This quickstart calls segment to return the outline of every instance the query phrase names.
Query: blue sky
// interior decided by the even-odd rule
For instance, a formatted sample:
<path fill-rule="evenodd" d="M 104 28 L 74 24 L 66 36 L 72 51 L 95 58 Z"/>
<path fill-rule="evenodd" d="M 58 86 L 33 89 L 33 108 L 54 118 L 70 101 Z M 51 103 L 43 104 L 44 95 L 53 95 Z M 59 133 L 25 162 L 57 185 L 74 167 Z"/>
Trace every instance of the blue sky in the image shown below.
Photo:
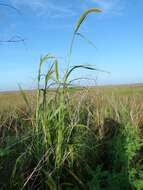
<path fill-rule="evenodd" d="M 20 0 L 4 0 L 0 2 L 11 4 L 22 12 L 20 14 L 9 8 L 0 6 L 0 40 L 5 40 L 13 37 L 20 36 L 25 39 L 25 43 L 0 43 L 0 90 L 13 90 L 17 89 L 19 84 L 24 88 L 34 88 L 36 83 L 36 77 L 40 56 L 48 53 L 52 53 L 60 58 L 60 63 L 61 71 L 65 66 L 65 59 L 72 35 L 73 29 L 78 18 L 82 12 L 88 8 L 97 7 L 103 10 L 99 15 L 91 14 L 81 28 L 80 31 L 96 44 L 96 49 L 92 48 L 91 46 L 80 39 L 77 39 L 75 43 L 72 58 L 72 64 L 90 64 L 97 68 L 106 70 L 110 72 L 110 74 L 105 73 L 91 72 L 89 73 L 81 71 L 75 72 L 72 77 L 86 76 L 96 80 L 97 84 L 110 84 L 133 83 L 138 83 L 143 82 L 143 36 L 143 26 L 142 22 L 143 16 L 143 3 L 141 0 L 137 1 L 121 0 Z"/>

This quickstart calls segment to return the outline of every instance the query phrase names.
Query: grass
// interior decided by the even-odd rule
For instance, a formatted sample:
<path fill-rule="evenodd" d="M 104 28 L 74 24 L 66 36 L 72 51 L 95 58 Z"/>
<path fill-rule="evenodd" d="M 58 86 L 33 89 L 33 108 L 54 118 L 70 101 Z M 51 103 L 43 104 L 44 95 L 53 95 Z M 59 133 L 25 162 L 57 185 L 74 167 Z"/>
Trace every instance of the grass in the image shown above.
<path fill-rule="evenodd" d="M 4 94 L 0 94 L 1 110 L 0 143 L 0 189 L 5 190 L 22 189 L 59 190 L 69 190 L 73 189 L 78 190 L 143 190 L 143 133 L 142 129 L 143 125 L 143 105 L 142 86 L 136 87 L 129 87 L 87 88 L 77 89 L 71 88 L 71 81 L 70 76 L 75 69 L 88 69 L 90 73 L 96 69 L 87 65 L 82 65 L 70 66 L 70 62 L 73 43 L 81 25 L 89 14 L 93 12 L 100 12 L 96 9 L 92 9 L 87 11 L 82 15 L 77 23 L 69 52 L 68 67 L 62 76 L 59 72 L 59 63 L 57 58 L 51 54 L 41 57 L 38 71 L 37 82 L 37 89 L 32 96 L 27 91 L 26 93 L 21 89 L 20 93 Z M 48 71 L 43 74 L 42 66 L 48 66 Z M 51 84 L 55 89 L 51 91 Z"/>
<path fill-rule="evenodd" d="M 142 131 L 143 123 L 142 118 L 143 114 L 142 95 L 139 90 L 135 87 L 134 94 L 129 94 L 127 87 L 121 87 L 128 93 L 117 93 L 113 95 L 115 88 L 107 89 L 107 93 L 105 93 L 105 88 L 79 90 L 72 92 L 67 90 L 64 95 L 61 89 L 57 92 L 49 96 L 47 95 L 46 105 L 41 101 L 35 116 L 34 112 L 29 113 L 29 107 L 25 108 L 24 113 L 19 109 L 13 113 L 9 113 L 6 121 L 3 121 L 1 127 L 1 144 L 0 155 L 1 159 L 0 170 L 1 176 L 0 183 L 2 189 L 91 189 L 142 189 Z M 43 97 L 39 98 L 45 101 Z M 12 96 L 9 93 L 9 98 Z"/>

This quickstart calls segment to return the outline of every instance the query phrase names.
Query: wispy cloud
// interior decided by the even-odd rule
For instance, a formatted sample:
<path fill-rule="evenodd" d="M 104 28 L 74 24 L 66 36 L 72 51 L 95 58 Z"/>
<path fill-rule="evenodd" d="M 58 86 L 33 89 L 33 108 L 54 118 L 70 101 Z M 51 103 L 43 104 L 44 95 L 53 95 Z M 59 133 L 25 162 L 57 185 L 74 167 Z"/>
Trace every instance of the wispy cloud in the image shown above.
<path fill-rule="evenodd" d="M 33 11 L 38 15 L 46 15 L 53 18 L 65 17 L 69 16 L 71 17 L 76 15 L 79 14 L 79 11 L 83 10 L 91 6 L 96 6 L 102 9 L 103 10 L 103 14 L 113 15 L 121 15 L 123 11 L 123 8 L 121 2 L 122 0 L 79 0 L 74 0 L 70 1 L 66 0 L 10 0 L 12 4 L 18 7 L 20 7 L 24 6 L 31 9 Z"/>
<path fill-rule="evenodd" d="M 97 4 L 96 5 L 103 10 L 103 14 L 106 15 L 104 14 L 113 15 L 122 15 L 123 13 L 123 8 L 124 10 L 123 5 L 123 4 L 121 0 L 91 0 L 89 1 L 93 4 Z"/>
<path fill-rule="evenodd" d="M 36 12 L 37 15 L 42 15 L 46 14 L 47 16 L 55 18 L 58 17 L 68 16 L 72 16 L 76 15 L 76 12 L 74 8 L 73 10 L 72 4 L 70 4 L 63 0 L 58 1 L 56 0 L 21 0 L 23 1 L 15 0 L 11 0 L 12 4 L 17 6 L 18 7 L 24 6 L 29 8 L 33 11 Z"/>

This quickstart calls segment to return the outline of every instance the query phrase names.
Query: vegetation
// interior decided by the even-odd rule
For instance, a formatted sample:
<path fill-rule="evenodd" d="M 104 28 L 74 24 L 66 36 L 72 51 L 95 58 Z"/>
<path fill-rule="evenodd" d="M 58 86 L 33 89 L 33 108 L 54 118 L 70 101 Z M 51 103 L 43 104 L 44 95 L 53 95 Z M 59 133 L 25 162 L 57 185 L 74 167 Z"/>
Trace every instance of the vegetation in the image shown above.
<path fill-rule="evenodd" d="M 129 87 L 123 88 L 123 92 L 106 89 L 91 89 L 93 88 L 72 91 L 70 76 L 75 69 L 87 69 L 90 71 L 96 70 L 89 66 L 79 65 L 68 67 L 63 76 L 60 76 L 59 69 L 59 62 L 55 56 L 48 54 L 40 59 L 37 81 L 38 85 L 36 94 L 32 99 L 21 88 L 21 95 L 25 103 L 25 107 L 21 101 L 16 110 L 3 108 L 5 111 L 1 111 L 1 117 L 0 140 L 1 145 L 0 152 L 0 186 L 2 190 L 20 189 L 63 190 L 78 189 L 95 190 L 143 190 L 143 154 L 142 150 L 143 146 L 143 134 L 142 130 L 143 124 L 143 106 L 142 87 L 139 87 L 131 93 Z M 75 29 L 73 38 L 69 54 L 68 65 L 69 65 L 74 40 L 78 32 L 80 26 L 88 14 L 92 12 L 100 12 L 96 9 L 90 9 L 81 16 Z M 42 69 L 45 63 L 48 68 L 48 72 L 44 75 Z M 50 86 L 55 87 L 52 91 Z"/>

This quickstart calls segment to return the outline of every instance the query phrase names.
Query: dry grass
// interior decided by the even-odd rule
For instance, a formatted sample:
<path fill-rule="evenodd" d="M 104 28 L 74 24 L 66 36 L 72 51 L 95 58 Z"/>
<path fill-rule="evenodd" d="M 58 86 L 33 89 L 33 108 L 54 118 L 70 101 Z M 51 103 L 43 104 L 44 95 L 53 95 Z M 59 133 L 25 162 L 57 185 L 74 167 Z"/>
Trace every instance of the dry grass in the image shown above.
<path fill-rule="evenodd" d="M 1 165 L 0 174 L 4 177 L 0 179 L 0 184 L 3 189 L 12 189 L 16 188 L 21 189 L 34 189 L 38 188 L 51 190 L 60 188 L 65 189 L 75 188 L 80 189 L 102 190 L 104 186 L 103 179 L 106 180 L 106 187 L 113 190 L 118 186 L 118 190 L 122 190 L 136 189 L 142 181 L 141 177 L 138 178 L 133 172 L 143 172 L 138 167 L 142 159 L 141 155 L 143 131 L 143 105 L 142 86 L 120 87 L 115 86 L 113 87 L 103 87 L 83 89 L 79 90 L 73 89 L 69 89 L 67 94 L 63 103 L 59 102 L 62 96 L 59 93 L 59 97 L 55 102 L 56 93 L 49 91 L 50 95 L 46 95 L 48 99 L 52 98 L 48 104 L 48 107 L 42 108 L 37 117 L 37 122 L 34 118 L 34 114 L 30 113 L 25 103 L 22 99 L 22 95 L 18 92 L 6 93 L 1 93 L 0 97 L 1 109 L 1 119 L 0 138 L 1 146 L 0 153 Z M 33 102 L 35 102 L 35 92 L 26 92 L 28 98 L 32 104 L 30 105 L 35 111 Z M 70 144 L 64 144 L 69 139 Z M 8 163 L 9 168 L 5 167 Z M 47 177 L 48 182 L 44 181 Z M 139 180 L 138 184 L 135 180 Z"/>

